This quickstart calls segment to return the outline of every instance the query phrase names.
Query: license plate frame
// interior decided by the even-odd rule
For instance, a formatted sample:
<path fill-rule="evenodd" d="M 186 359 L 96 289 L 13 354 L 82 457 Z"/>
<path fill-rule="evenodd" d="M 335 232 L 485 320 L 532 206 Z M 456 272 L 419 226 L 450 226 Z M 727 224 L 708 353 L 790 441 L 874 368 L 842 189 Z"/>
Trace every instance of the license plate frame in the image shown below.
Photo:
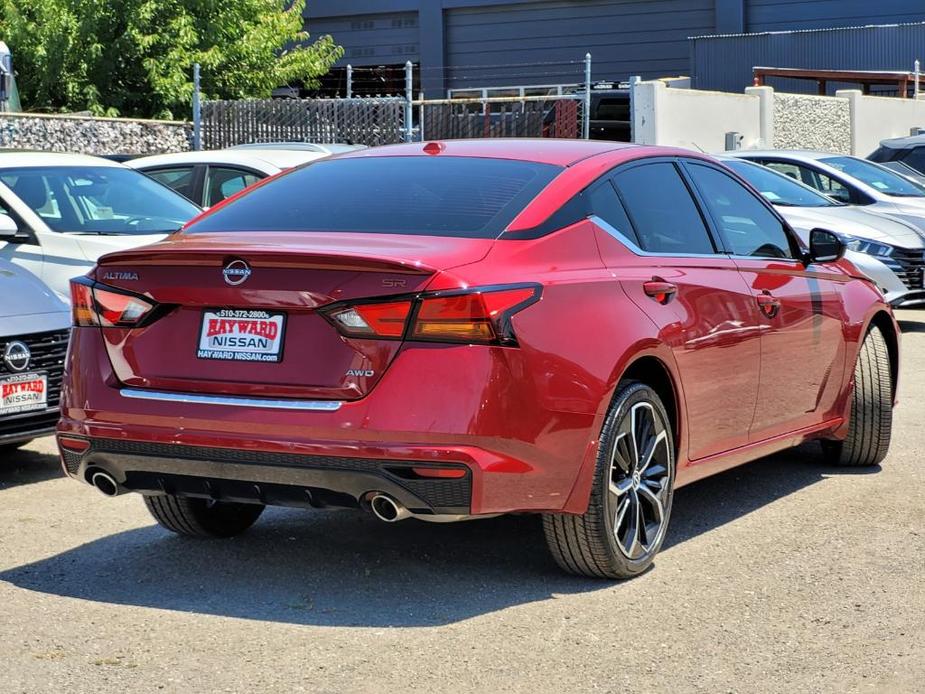
<path fill-rule="evenodd" d="M 283 357 L 287 317 L 286 312 L 257 309 L 226 309 L 217 308 L 202 310 L 196 350 L 197 359 L 263 364 L 281 363 Z M 270 326 L 275 326 L 274 332 Z"/>
<path fill-rule="evenodd" d="M 24 373 L 10 374 L 0 377 L 0 417 L 44 410 L 48 408 L 48 375 L 46 371 L 32 371 Z M 23 388 L 18 384 L 31 384 L 27 388 Z M 37 383 L 41 384 L 39 388 L 34 387 Z M 17 398 L 18 402 L 12 399 Z"/>

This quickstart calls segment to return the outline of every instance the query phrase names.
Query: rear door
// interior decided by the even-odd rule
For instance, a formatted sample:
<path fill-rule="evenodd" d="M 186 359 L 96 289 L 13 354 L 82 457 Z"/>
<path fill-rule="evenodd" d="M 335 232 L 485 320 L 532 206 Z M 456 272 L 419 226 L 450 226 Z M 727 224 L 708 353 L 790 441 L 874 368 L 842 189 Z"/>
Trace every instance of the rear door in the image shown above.
<path fill-rule="evenodd" d="M 768 204 L 725 171 L 706 163 L 688 161 L 685 167 L 709 210 L 723 242 L 748 284 L 759 312 L 761 331 L 761 373 L 757 404 L 750 430 L 750 440 L 758 441 L 823 422 L 830 414 L 842 381 L 845 356 L 845 346 L 841 318 L 844 314 L 839 286 L 842 276 L 819 266 L 804 267 L 798 243 L 786 224 Z"/>
<path fill-rule="evenodd" d="M 671 346 L 685 393 L 688 427 L 688 459 L 695 461 L 745 444 L 757 394 L 760 352 L 757 318 L 750 291 L 733 261 L 721 253 L 676 163 L 666 159 L 621 167 L 597 194 L 596 209 L 607 209 L 603 202 L 610 195 L 606 186 L 613 186 L 619 200 L 610 206 L 613 211 L 593 217 L 599 227 L 632 251 L 632 256 L 602 244 L 604 260 L 615 271 L 628 295 L 659 327 L 663 341 Z M 626 210 L 621 221 L 620 209 Z"/>

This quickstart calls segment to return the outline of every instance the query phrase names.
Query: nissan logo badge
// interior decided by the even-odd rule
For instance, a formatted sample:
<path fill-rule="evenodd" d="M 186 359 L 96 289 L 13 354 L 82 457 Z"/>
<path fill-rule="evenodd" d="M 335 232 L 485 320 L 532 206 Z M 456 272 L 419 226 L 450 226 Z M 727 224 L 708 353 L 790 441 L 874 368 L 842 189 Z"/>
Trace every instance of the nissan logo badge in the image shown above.
<path fill-rule="evenodd" d="M 246 281 L 251 274 L 251 269 L 244 260 L 238 259 L 230 262 L 224 267 L 223 272 L 224 281 L 229 285 L 236 286 L 241 284 Z"/>
<path fill-rule="evenodd" d="M 10 370 L 17 372 L 23 371 L 28 367 L 31 357 L 31 353 L 27 345 L 19 341 L 12 341 L 7 344 L 2 358 Z"/>

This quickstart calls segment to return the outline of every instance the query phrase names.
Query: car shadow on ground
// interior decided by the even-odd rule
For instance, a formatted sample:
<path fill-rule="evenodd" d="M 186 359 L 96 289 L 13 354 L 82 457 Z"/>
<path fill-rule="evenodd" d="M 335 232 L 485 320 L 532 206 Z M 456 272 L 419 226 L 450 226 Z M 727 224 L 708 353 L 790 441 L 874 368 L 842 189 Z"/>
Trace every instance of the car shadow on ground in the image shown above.
<path fill-rule="evenodd" d="M 617 583 L 573 577 L 559 572 L 547 554 L 538 516 L 513 516 L 446 525 L 406 521 L 391 526 L 355 511 L 303 512 L 272 508 L 248 534 L 231 540 L 197 541 L 173 536 L 152 525 L 104 537 L 49 558 L 0 573 L 0 579 L 24 589 L 92 601 L 295 624 L 377 627 L 430 626 L 451 623 L 512 606 L 572 594 L 620 587 Z M 833 475 L 812 446 L 763 460 L 678 489 L 666 550 Z"/>
<path fill-rule="evenodd" d="M 0 451 L 0 491 L 11 488 L 45 481 L 64 476 L 58 456 L 36 452 L 28 449 L 16 449 L 11 451 L 4 452 Z"/>

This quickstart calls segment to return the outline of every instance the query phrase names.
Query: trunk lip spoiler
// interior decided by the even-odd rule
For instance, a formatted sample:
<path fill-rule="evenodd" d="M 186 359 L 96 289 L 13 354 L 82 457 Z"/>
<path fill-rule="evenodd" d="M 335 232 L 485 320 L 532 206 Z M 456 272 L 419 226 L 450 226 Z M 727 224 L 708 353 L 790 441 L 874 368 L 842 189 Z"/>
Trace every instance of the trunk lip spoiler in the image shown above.
<path fill-rule="evenodd" d="M 206 395 L 161 391 L 153 391 L 131 388 L 121 388 L 120 395 L 124 398 L 189 404 L 212 405 L 291 410 L 333 412 L 339 410 L 344 403 L 340 401 L 306 400 L 290 400 L 233 396 Z"/>

